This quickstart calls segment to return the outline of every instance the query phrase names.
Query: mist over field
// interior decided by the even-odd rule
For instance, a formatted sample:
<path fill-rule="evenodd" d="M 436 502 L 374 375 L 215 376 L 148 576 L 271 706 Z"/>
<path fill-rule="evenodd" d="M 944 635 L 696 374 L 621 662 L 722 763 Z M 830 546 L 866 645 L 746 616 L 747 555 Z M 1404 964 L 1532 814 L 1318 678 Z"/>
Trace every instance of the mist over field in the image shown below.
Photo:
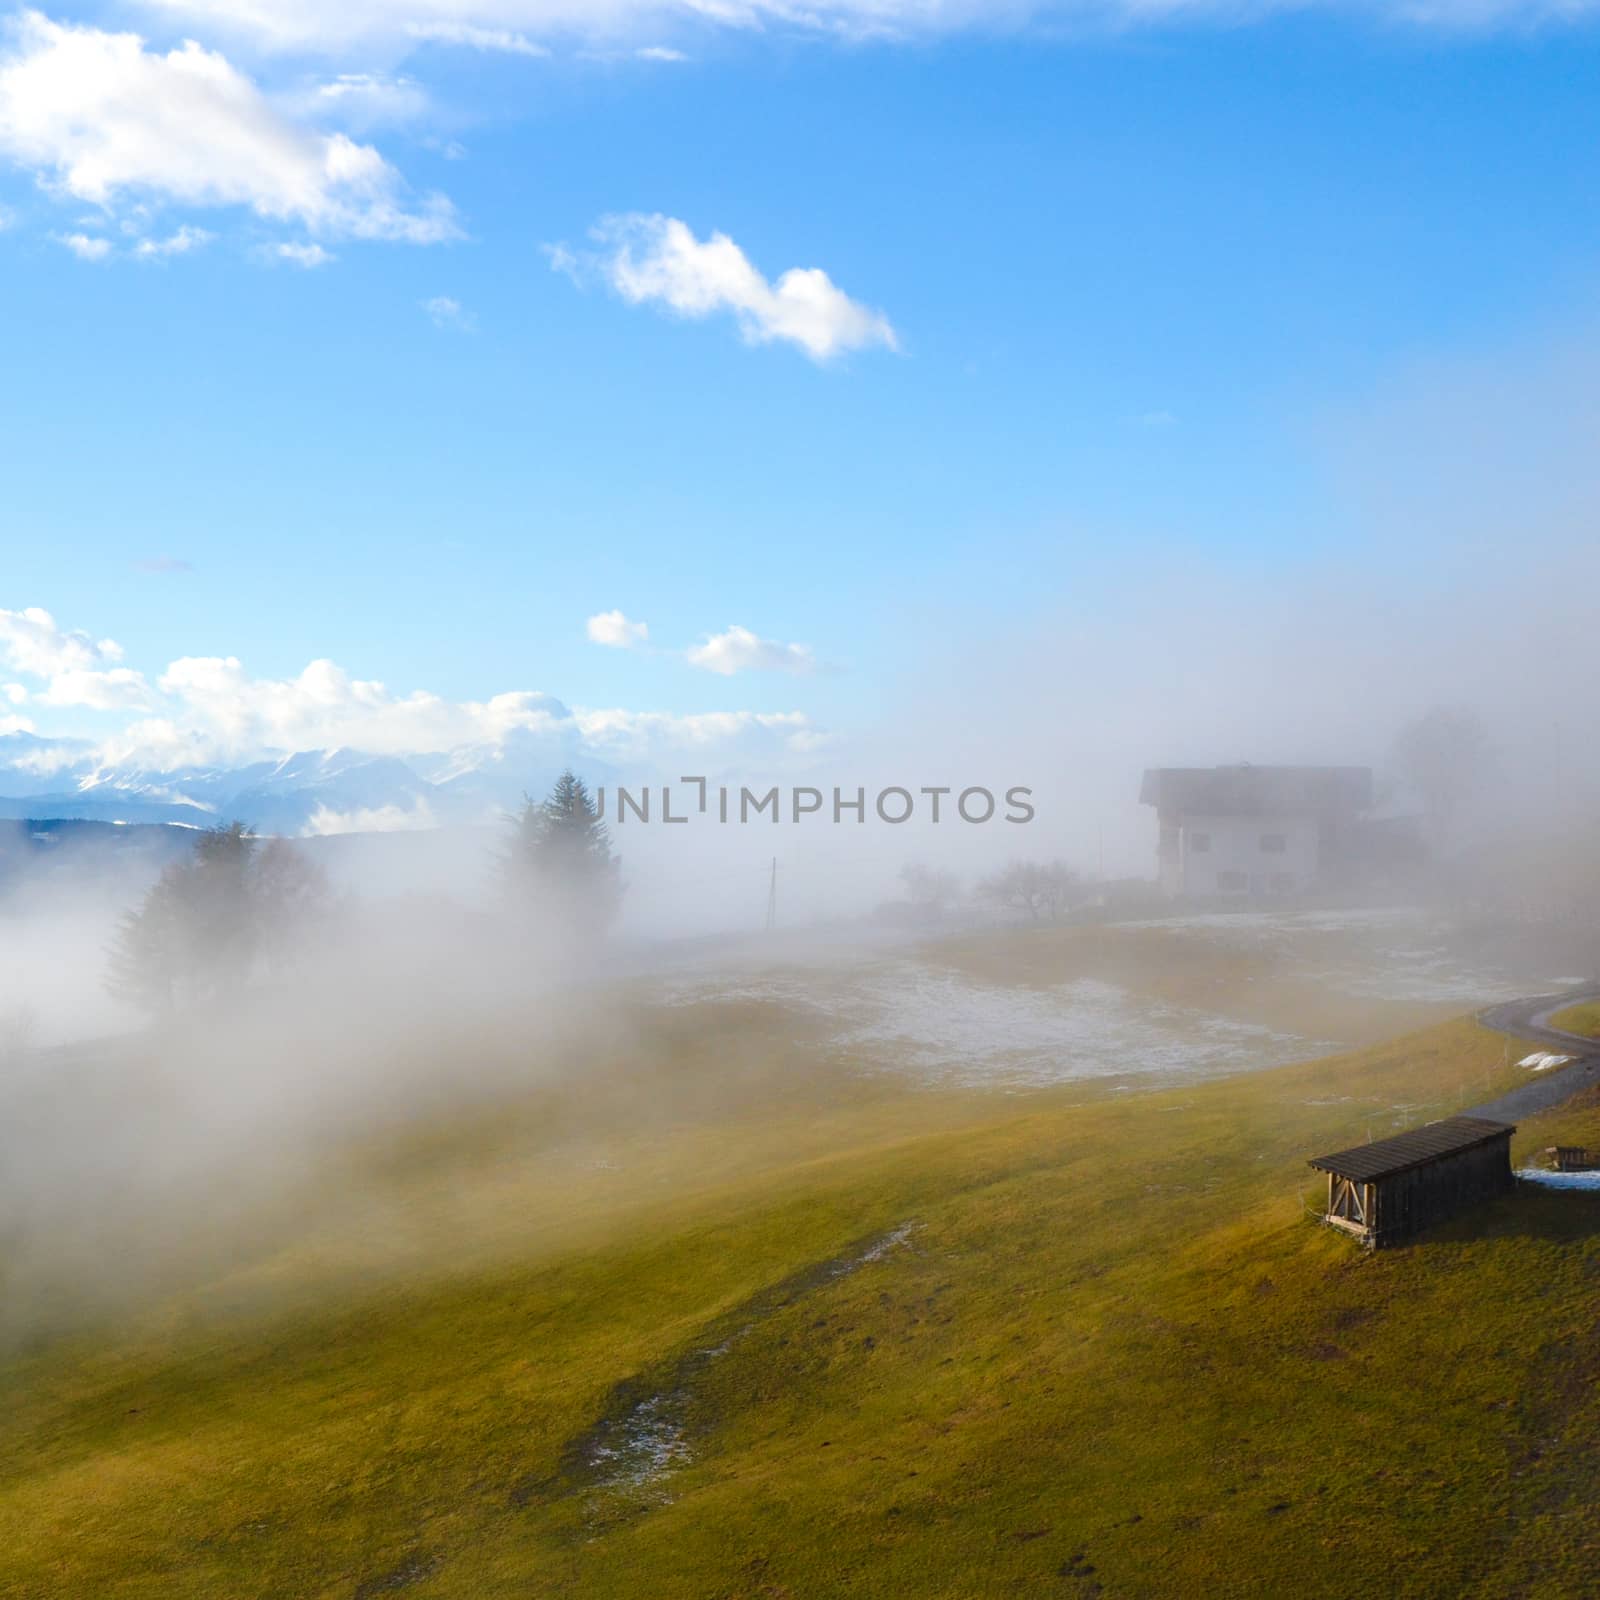
<path fill-rule="evenodd" d="M 1582 622 L 1597 558 L 1557 509 L 1533 498 L 1520 560 L 1506 565 L 1466 511 L 1523 463 L 1457 459 L 1430 484 L 1410 442 L 1438 422 L 1435 392 L 1406 398 L 1404 448 L 1363 458 L 1364 526 L 1270 579 L 1216 573 L 1171 547 L 1141 566 L 1102 563 L 1069 598 L 915 662 L 883 723 L 766 770 L 681 758 L 609 784 L 605 811 L 624 886 L 617 923 L 604 940 L 510 917 L 504 902 L 505 811 L 487 808 L 476 825 L 298 838 L 292 848 L 327 878 L 327 899 L 268 972 L 236 991 L 155 1019 L 106 988 L 117 925 L 191 844 L 180 830 L 137 829 L 120 843 L 12 839 L 0 906 L 7 956 L 0 983 L 7 1328 L 117 1302 L 180 1261 L 248 1249 L 269 1216 L 347 1210 L 387 1237 L 407 1237 L 354 1152 L 540 1094 L 590 1142 L 740 1091 L 675 1083 L 658 1064 L 690 1017 L 698 1054 L 715 1061 L 753 1007 L 808 1041 L 785 1071 L 894 1072 L 910 1083 L 1008 1093 L 1083 1076 L 1139 1084 L 1278 1063 L 1380 1035 L 1384 1025 L 1592 976 L 1600 857 L 1587 827 L 1600 781 L 1582 698 L 1600 671 L 1600 638 Z M 1471 751 L 1445 760 L 1448 815 L 1427 838 L 1427 859 L 1358 895 L 1270 915 L 1176 916 L 1152 890 L 1155 818 L 1136 798 L 1146 765 L 1372 764 L 1380 811 L 1432 826 L 1405 730 L 1440 709 L 1471 724 Z M 983 941 L 1041 937 L 1036 914 L 980 889 L 1017 860 L 1062 863 L 1075 879 L 1063 916 L 1074 940 L 1030 971 L 1026 943 L 991 962 Z M 901 872 L 916 863 L 948 878 L 937 904 L 913 907 Z M 992 790 L 1000 809 L 982 825 L 961 820 L 954 799 L 972 786 Z M 914 815 L 897 826 L 874 814 L 877 795 L 905 788 Z M 1439 531 L 1398 556 L 1392 526 L 1403 515 Z M 1005 793 L 1027 789 L 1030 820 L 1008 822 Z M 781 804 L 740 822 L 740 808 L 776 786 Z M 1228 976 L 1174 982 L 1184 962 Z M 833 820 L 834 794 L 866 804 Z M 949 790 L 935 826 L 927 789 Z M 708 783 L 706 813 L 686 774 Z"/>
<path fill-rule="evenodd" d="M 470 827 L 298 839 L 285 846 L 325 880 L 316 908 L 239 985 L 151 1014 L 107 989 L 118 926 L 195 836 L 141 829 L 119 850 L 70 840 L 14 853 L 2 908 L 7 940 L 0 1222 L 7 1245 L 6 1337 L 28 1340 L 228 1264 L 239 1271 L 305 1226 L 341 1234 L 340 1257 L 357 1276 L 448 1256 L 453 1227 L 480 1230 L 482 1197 L 457 1198 L 419 1226 L 391 1189 L 395 1150 L 503 1114 L 524 1160 L 555 1169 L 646 1127 L 685 1126 L 785 1084 L 822 1093 L 837 1077 L 922 1092 L 1015 1095 L 1081 1079 L 1136 1091 L 1307 1058 L 1497 998 L 1574 984 L 1595 971 L 1594 852 L 1579 830 L 1593 754 L 1581 741 L 1538 758 L 1558 781 L 1527 783 L 1526 739 L 1592 642 L 1539 651 L 1542 627 L 1497 630 L 1494 717 L 1429 693 L 1473 686 L 1465 637 L 1446 648 L 1444 617 L 1469 634 L 1491 625 L 1491 597 L 1448 593 L 1412 609 L 1405 628 L 1379 608 L 1340 615 L 1292 585 L 1271 596 L 1279 628 L 1224 635 L 1207 600 L 1129 638 L 1107 622 L 1012 636 L 957 679 L 931 677 L 876 740 L 844 741 L 790 772 L 711 777 L 705 815 L 677 772 L 629 784 L 631 803 L 650 792 L 652 821 L 604 797 L 623 890 L 610 937 L 507 905 L 505 817 Z M 1441 705 L 1471 722 L 1470 761 L 1448 768 L 1449 822 L 1420 861 L 1363 890 L 1265 912 L 1172 908 L 1151 883 L 1155 818 L 1134 803 L 1140 767 L 1155 762 L 1373 762 L 1382 809 L 1427 824 L 1396 719 Z M 1048 914 L 983 890 L 1014 861 L 1063 862 L 1071 890 Z M 733 817 L 776 785 L 783 815 L 718 822 L 718 789 L 729 788 Z M 1000 802 L 989 822 L 962 821 L 954 797 L 976 785 Z M 918 814 L 896 826 L 875 815 L 876 795 L 909 789 Z M 936 901 L 920 901 L 902 871 L 914 864 L 943 879 Z M 1003 796 L 1016 785 L 1029 789 L 1033 818 L 1008 823 Z M 836 787 L 847 803 L 864 790 L 864 818 L 830 816 Z M 822 811 L 794 818 L 795 789 L 820 791 Z M 935 826 L 925 790 L 950 789 Z M 1413 701 L 1382 692 L 1403 680 Z"/>
<path fill-rule="evenodd" d="M 1597 7 L 1198 6 L 789 0 L 361 0 L 69 0 L 0 17 L 0 880 L 0 1595 L 39 1600 L 976 1600 L 1349 1600 L 1585 1600 L 1600 1542 L 1600 740 L 1600 542 Z"/>

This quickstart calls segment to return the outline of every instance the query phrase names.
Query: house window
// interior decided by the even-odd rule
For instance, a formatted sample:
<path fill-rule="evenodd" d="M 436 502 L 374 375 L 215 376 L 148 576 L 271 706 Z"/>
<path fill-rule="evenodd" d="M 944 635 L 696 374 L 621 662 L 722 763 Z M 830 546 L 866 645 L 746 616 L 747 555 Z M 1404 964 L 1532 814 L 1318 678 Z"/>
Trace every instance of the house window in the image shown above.
<path fill-rule="evenodd" d="M 1249 886 L 1248 874 L 1238 870 L 1226 870 L 1217 874 L 1217 886 L 1220 892 L 1240 892 L 1247 891 Z"/>
<path fill-rule="evenodd" d="M 1285 854 L 1287 849 L 1287 836 L 1280 833 L 1263 834 L 1260 839 L 1260 848 L 1263 853 L 1274 854 Z"/>
<path fill-rule="evenodd" d="M 1270 891 L 1279 894 L 1292 892 L 1295 887 L 1295 880 L 1292 874 L 1283 872 L 1277 872 L 1270 875 Z"/>
<path fill-rule="evenodd" d="M 1207 833 L 1192 833 L 1189 837 L 1189 846 L 1191 853 L 1208 853 L 1211 848 L 1211 836 Z"/>

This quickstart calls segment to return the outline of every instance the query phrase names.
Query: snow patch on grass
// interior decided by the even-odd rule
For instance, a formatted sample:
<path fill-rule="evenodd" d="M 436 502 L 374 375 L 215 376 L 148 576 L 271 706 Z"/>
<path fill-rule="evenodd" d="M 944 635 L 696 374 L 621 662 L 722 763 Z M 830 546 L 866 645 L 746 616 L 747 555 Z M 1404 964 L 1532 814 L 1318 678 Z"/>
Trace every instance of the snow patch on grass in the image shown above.
<path fill-rule="evenodd" d="M 1037 990 L 989 986 L 905 961 L 860 988 L 860 1014 L 839 1031 L 833 1042 L 871 1067 L 908 1072 L 948 1086 L 1046 1085 L 1086 1078 L 1181 1076 L 1239 1070 L 1322 1053 L 1327 1046 L 1253 1024 L 1139 998 L 1106 980 L 1083 978 Z"/>
<path fill-rule="evenodd" d="M 781 972 L 724 982 L 708 979 L 673 982 L 664 996 L 669 1004 L 765 1002 L 796 1009 L 830 1026 L 829 1043 L 865 1071 L 902 1073 L 947 1087 L 1040 1087 L 1076 1080 L 1129 1076 L 1145 1080 L 1210 1075 L 1317 1057 L 1336 1047 L 1332 1043 L 1137 996 L 1106 980 L 1082 978 L 1042 988 L 986 984 L 907 958 L 868 966 L 824 984 L 811 975 Z"/>
<path fill-rule="evenodd" d="M 1516 1175 L 1519 1179 L 1547 1188 L 1569 1190 L 1583 1190 L 1600 1192 L 1600 1171 L 1560 1172 L 1534 1168 L 1518 1169 Z"/>

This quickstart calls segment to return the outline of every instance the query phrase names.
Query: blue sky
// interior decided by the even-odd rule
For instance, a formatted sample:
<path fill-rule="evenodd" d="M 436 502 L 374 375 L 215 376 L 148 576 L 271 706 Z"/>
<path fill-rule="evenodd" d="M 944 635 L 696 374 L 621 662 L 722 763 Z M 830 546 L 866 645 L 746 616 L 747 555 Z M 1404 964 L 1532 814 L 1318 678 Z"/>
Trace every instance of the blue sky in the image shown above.
<path fill-rule="evenodd" d="M 66 642 L 0 643 L 13 726 L 103 738 L 149 725 L 143 759 L 233 755 L 388 715 L 373 695 L 321 727 L 300 672 L 329 658 L 355 679 L 474 705 L 516 690 L 628 714 L 794 713 L 812 732 L 871 728 L 927 667 L 977 640 L 1094 618 L 1153 565 L 1260 579 L 1363 558 L 1374 533 L 1338 478 L 1342 422 L 1406 370 L 1590 324 L 1600 259 L 1593 170 L 1600 139 L 1600 32 L 1516 6 L 1406 20 L 1384 6 L 1188 13 L 1180 23 L 1053 8 L 954 7 L 836 0 L 809 29 L 758 3 L 743 27 L 620 0 L 603 35 L 567 26 L 574 9 L 544 0 L 467 0 L 437 8 L 449 28 L 500 48 L 417 39 L 437 27 L 428 8 L 366 0 L 360 37 L 327 37 L 297 0 L 53 9 L 13 23 L 0 68 L 0 264 L 8 313 L 0 376 L 0 609 L 43 609 Z M 184 38 L 196 39 L 229 91 L 190 106 L 161 62 Z M 681 313 L 727 291 L 704 247 L 720 232 L 759 278 L 743 308 Z M 342 188 L 294 164 L 340 134 L 369 166 Z M 111 85 L 104 94 L 48 70 L 70 24 Z M 827 274 L 799 340 L 778 281 L 793 267 Z M 631 649 L 592 642 L 586 619 L 616 610 L 649 630 Z M 178 658 L 243 663 L 200 689 L 160 684 Z M 112 94 L 120 75 L 161 114 L 126 119 Z M 737 624 L 765 644 L 687 652 Z M 133 678 L 76 691 L 62 673 L 115 671 Z M 664 220 L 681 222 L 692 254 L 673 262 Z M 897 36 L 853 37 L 863 18 L 888 17 Z"/>

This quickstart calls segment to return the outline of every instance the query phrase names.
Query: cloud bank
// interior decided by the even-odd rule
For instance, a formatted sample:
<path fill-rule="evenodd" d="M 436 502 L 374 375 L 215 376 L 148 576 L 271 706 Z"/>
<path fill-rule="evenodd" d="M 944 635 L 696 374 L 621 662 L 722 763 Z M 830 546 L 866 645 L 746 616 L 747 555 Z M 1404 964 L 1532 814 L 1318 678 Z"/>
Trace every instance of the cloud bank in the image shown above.
<path fill-rule="evenodd" d="M 442 193 L 415 194 L 379 149 L 357 137 L 374 128 L 423 121 L 437 110 L 425 85 L 392 70 L 407 55 L 451 50 L 528 59 L 563 53 L 570 59 L 664 63 L 689 59 L 681 45 L 710 33 L 747 37 L 917 41 L 966 32 L 1143 27 L 1175 22 L 1229 26 L 1312 7 L 1410 27 L 1463 30 L 1585 23 L 1600 10 L 1600 0 L 1227 0 L 343 0 L 128 0 L 161 36 L 154 48 L 141 35 L 22 9 L 0 25 L 0 161 L 26 173 L 60 200 L 95 206 L 131 231 L 125 247 L 75 218 L 57 240 L 86 261 L 160 260 L 191 252 L 208 235 L 194 225 L 142 240 L 148 213 L 164 206 L 213 211 L 232 207 L 309 237 L 252 249 L 255 260 L 313 266 L 331 262 L 327 241 L 357 238 L 429 245 L 463 236 L 453 205 Z M 730 314 L 749 343 L 791 342 L 819 362 L 852 350 L 898 347 L 896 331 L 884 313 L 852 299 L 819 267 L 794 268 L 769 281 L 725 233 L 701 240 L 675 218 L 637 212 L 605 223 L 591 267 L 624 299 L 690 319 Z M 307 83 L 306 55 L 337 58 L 333 75 Z M 248 75 L 215 41 L 249 59 L 263 80 Z"/>
<path fill-rule="evenodd" d="M 190 40 L 165 53 L 150 50 L 139 35 L 57 23 L 35 11 L 24 11 L 10 22 L 0 60 L 0 158 L 22 169 L 59 197 L 113 211 L 121 205 L 154 202 L 201 208 L 240 207 L 270 222 L 297 224 L 313 234 L 429 244 L 460 234 L 449 201 L 439 194 L 413 200 L 399 174 L 371 145 L 297 124 L 222 55 Z"/>
<path fill-rule="evenodd" d="M 23 681 L 0 684 L 0 693 L 17 714 L 6 716 L 6 735 L 35 732 L 36 708 L 131 714 L 94 746 L 99 770 L 167 773 L 207 764 L 247 762 L 299 751 L 349 749 L 371 755 L 404 757 L 500 747 L 527 735 L 551 738 L 609 760 L 647 762 L 675 751 L 736 758 L 742 753 L 811 750 L 824 736 L 804 712 L 755 713 L 742 710 L 672 713 L 616 708 L 572 708 L 543 691 L 513 690 L 478 700 L 454 701 L 422 689 L 399 694 L 380 681 L 356 678 L 333 660 L 315 660 L 293 678 L 257 678 L 237 657 L 183 657 L 171 662 L 152 685 L 140 671 L 123 665 L 120 645 L 61 627 L 46 610 L 0 611 L 0 669 Z M 44 771 L 56 759 L 49 746 L 14 764 Z M 594 620 L 643 636 L 643 627 L 614 612 Z M 76 760 L 82 744 L 70 742 Z"/>
<path fill-rule="evenodd" d="M 13 705 L 31 701 L 51 707 L 108 710 L 141 707 L 149 702 L 149 690 L 142 674 L 120 665 L 124 651 L 113 639 L 95 640 L 85 632 L 62 630 L 50 613 L 37 607 L 18 611 L 0 610 L 0 664 L 20 677 L 34 679 L 40 686 L 33 689 L 19 683 L 7 684 L 5 693 Z"/>

